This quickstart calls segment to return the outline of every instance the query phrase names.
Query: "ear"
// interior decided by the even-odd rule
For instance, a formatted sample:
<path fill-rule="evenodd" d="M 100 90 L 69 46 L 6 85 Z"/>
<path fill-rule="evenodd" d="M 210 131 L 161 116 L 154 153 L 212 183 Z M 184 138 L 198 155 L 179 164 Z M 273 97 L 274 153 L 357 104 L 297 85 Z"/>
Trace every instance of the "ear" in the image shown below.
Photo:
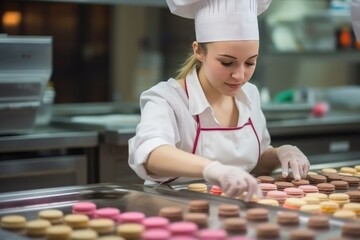
<path fill-rule="evenodd" d="M 192 44 L 193 51 L 194 55 L 198 61 L 202 62 L 203 60 L 203 53 L 200 47 L 198 42 L 194 41 Z"/>

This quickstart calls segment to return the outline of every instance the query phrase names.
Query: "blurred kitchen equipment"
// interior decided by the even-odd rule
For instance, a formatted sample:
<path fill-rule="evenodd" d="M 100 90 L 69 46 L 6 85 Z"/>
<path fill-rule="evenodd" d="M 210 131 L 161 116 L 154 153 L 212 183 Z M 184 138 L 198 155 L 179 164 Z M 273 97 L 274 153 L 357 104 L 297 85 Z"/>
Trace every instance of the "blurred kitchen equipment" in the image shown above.
<path fill-rule="evenodd" d="M 0 40 L 0 120 L 0 134 L 15 134 L 29 132 L 34 127 L 38 109 L 41 103 L 45 88 L 52 72 L 52 38 L 45 36 L 15 36 L 1 35 Z"/>
<path fill-rule="evenodd" d="M 48 124 L 51 120 L 53 111 L 53 106 L 55 95 L 55 90 L 51 82 L 50 81 L 44 91 L 39 108 L 38 108 L 36 120 L 36 125 L 44 125 Z"/>

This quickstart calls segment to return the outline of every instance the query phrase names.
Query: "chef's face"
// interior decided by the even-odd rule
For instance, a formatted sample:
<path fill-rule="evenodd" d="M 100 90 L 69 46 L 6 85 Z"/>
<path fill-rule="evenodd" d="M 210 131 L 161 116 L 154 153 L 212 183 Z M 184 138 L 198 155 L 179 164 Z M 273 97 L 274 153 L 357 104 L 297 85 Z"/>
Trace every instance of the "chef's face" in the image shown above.
<path fill-rule="evenodd" d="M 249 81 L 254 72 L 257 60 L 259 45 L 259 41 L 227 41 L 225 42 L 214 42 L 205 44 L 205 46 L 199 47 L 198 43 L 194 42 L 193 48 L 197 59 L 202 62 L 199 72 L 199 78 L 202 85 L 205 89 L 208 88 L 215 90 L 220 93 L 227 96 L 232 96 L 236 95 L 240 88 L 248 81 Z"/>

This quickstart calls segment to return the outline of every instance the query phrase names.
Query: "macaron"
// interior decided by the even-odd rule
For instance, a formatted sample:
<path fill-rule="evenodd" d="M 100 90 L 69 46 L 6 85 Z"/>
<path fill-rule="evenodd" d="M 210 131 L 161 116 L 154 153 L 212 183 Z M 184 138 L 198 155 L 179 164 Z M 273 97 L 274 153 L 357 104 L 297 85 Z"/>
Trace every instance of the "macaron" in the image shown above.
<path fill-rule="evenodd" d="M 250 221 L 267 221 L 269 218 L 269 210 L 265 208 L 251 208 L 246 211 L 246 219 Z"/>
<path fill-rule="evenodd" d="M 269 191 L 273 191 L 277 190 L 277 186 L 275 184 L 269 183 L 259 183 L 259 185 L 258 183 L 259 187 L 261 190 L 263 194 L 263 196 L 266 196 Z"/>
<path fill-rule="evenodd" d="M 304 185 L 308 185 L 310 184 L 309 180 L 303 179 L 299 179 L 301 180 L 292 180 L 291 183 L 293 183 L 295 187 L 298 187 Z"/>
<path fill-rule="evenodd" d="M 180 222 L 175 222 L 170 224 L 168 230 L 170 231 L 172 235 L 178 235 L 191 236 L 195 236 L 198 230 L 198 226 L 195 223 L 191 222 L 183 221 L 178 221 Z"/>
<path fill-rule="evenodd" d="M 190 183 L 192 184 L 188 184 L 187 187 L 188 190 L 193 191 L 199 192 L 206 193 L 208 192 L 208 188 L 206 184 L 202 183 Z"/>
<path fill-rule="evenodd" d="M 338 203 L 340 208 L 346 203 L 349 203 L 350 202 L 349 195 L 345 193 L 334 193 L 329 195 L 329 201 L 332 201 Z"/>
<path fill-rule="evenodd" d="M 345 193 L 349 195 L 350 202 L 360 203 L 360 192 L 359 190 L 355 190 L 353 191 L 349 191 Z"/>
<path fill-rule="evenodd" d="M 321 173 L 324 173 L 322 174 L 327 173 L 337 173 L 338 171 L 334 168 L 323 168 L 322 170 L 321 168 Z"/>
<path fill-rule="evenodd" d="M 287 197 L 287 194 L 285 192 L 281 191 L 269 191 L 266 196 L 266 198 L 277 200 L 280 203 L 278 204 L 283 204 L 285 201 Z"/>
<path fill-rule="evenodd" d="M 349 186 L 354 187 L 359 186 L 360 180 L 360 178 L 359 177 L 355 177 L 347 176 L 345 177 L 343 177 L 342 180 L 348 182 Z"/>
<path fill-rule="evenodd" d="M 279 191 L 283 191 L 285 188 L 294 187 L 294 185 L 290 182 L 280 181 L 278 181 L 274 183 L 277 187 L 277 188 Z"/>
<path fill-rule="evenodd" d="M 304 194 L 311 193 L 315 193 L 319 192 L 318 188 L 316 186 L 310 185 L 302 185 L 298 187 L 299 189 L 303 190 Z"/>
<path fill-rule="evenodd" d="M 142 236 L 145 229 L 143 225 L 142 224 L 134 223 L 125 223 L 117 226 L 116 231 L 117 235 L 118 235 L 126 239 L 141 239 Z"/>
<path fill-rule="evenodd" d="M 256 234 L 257 238 L 276 238 L 280 237 L 280 229 L 279 225 L 272 223 L 261 223 L 263 224 L 258 224 L 256 227 Z"/>
<path fill-rule="evenodd" d="M 285 188 L 283 191 L 289 196 L 287 197 L 296 198 L 300 198 L 304 197 L 304 191 L 301 189 L 299 188 L 291 187 L 289 188 Z"/>
<path fill-rule="evenodd" d="M 199 228 L 203 228 L 207 227 L 208 223 L 208 215 L 204 213 L 185 213 L 183 216 L 183 220 L 188 222 L 192 222 L 198 225 Z"/>
<path fill-rule="evenodd" d="M 95 217 L 98 218 L 105 218 L 110 219 L 114 221 L 118 221 L 118 220 L 120 216 L 120 210 L 118 208 L 108 207 L 103 207 L 105 208 L 100 208 L 96 209 L 95 213 Z"/>
<path fill-rule="evenodd" d="M 97 232 L 91 229 L 84 229 L 80 230 L 76 230 L 71 233 L 71 240 L 97 240 L 98 235 Z"/>
<path fill-rule="evenodd" d="M 40 219 L 44 219 L 50 221 L 52 225 L 58 224 L 62 224 L 63 222 L 64 213 L 60 210 L 56 209 L 45 209 L 47 210 L 42 210 L 38 212 L 38 216 Z"/>
<path fill-rule="evenodd" d="M 342 236 L 352 238 L 359 238 L 360 234 L 360 222 L 347 222 L 343 224 L 341 228 Z"/>
<path fill-rule="evenodd" d="M 273 183 L 275 182 L 275 178 L 271 176 L 267 176 L 261 175 L 263 176 L 258 176 L 257 178 L 260 182 L 261 183 Z"/>
<path fill-rule="evenodd" d="M 289 235 L 289 240 L 314 240 L 316 239 L 316 235 L 315 232 L 309 229 L 294 229 L 296 230 L 292 230 Z"/>
<path fill-rule="evenodd" d="M 227 239 L 228 234 L 227 233 L 225 230 L 219 229 L 213 229 L 207 228 L 209 229 L 204 229 L 199 231 L 198 234 L 198 239 L 201 240 L 223 240 Z"/>
<path fill-rule="evenodd" d="M 37 220 L 32 220 L 27 222 L 26 225 L 26 235 L 34 237 L 42 237 L 46 235 L 46 231 L 51 225 L 50 221 L 43 219 L 35 219 Z"/>
<path fill-rule="evenodd" d="M 246 233 L 247 231 L 247 221 L 244 219 L 240 217 L 236 217 L 234 218 L 227 218 L 223 220 L 223 226 L 225 230 L 231 233 Z"/>
<path fill-rule="evenodd" d="M 320 193 L 329 194 L 334 193 L 335 191 L 335 186 L 333 184 L 327 183 L 320 183 L 316 185 L 318 188 Z"/>
<path fill-rule="evenodd" d="M 276 206 L 276 207 L 280 206 L 279 201 L 274 199 L 269 198 L 265 198 L 263 199 L 259 199 L 257 203 L 260 204 L 272 206 Z"/>
<path fill-rule="evenodd" d="M 311 185 L 315 185 L 321 183 L 325 183 L 327 182 L 327 178 L 325 176 L 321 175 L 307 175 L 307 181 L 308 179 Z"/>
<path fill-rule="evenodd" d="M 277 223 L 281 225 L 298 225 L 299 223 L 299 214 L 298 212 L 286 211 L 281 211 L 277 213 Z"/>
<path fill-rule="evenodd" d="M 311 214 L 319 214 L 321 213 L 321 209 L 319 204 L 305 204 L 307 205 L 302 205 L 299 210 L 302 212 L 305 212 Z"/>
<path fill-rule="evenodd" d="M 341 209 L 339 210 L 337 210 L 333 215 L 333 217 L 335 217 L 348 220 L 356 220 L 357 218 L 357 216 L 355 212 L 351 210 Z"/>
<path fill-rule="evenodd" d="M 152 216 L 145 218 L 142 223 L 144 225 L 145 229 L 149 229 L 158 228 L 156 229 L 162 228 L 167 229 L 169 225 L 170 221 L 167 218 L 158 216 Z"/>
<path fill-rule="evenodd" d="M 162 207 L 159 211 L 159 216 L 167 218 L 170 222 L 181 221 L 182 221 L 183 217 L 183 209 L 179 207 L 173 206 L 170 206 L 166 207 Z"/>
<path fill-rule="evenodd" d="M 218 216 L 221 217 L 225 218 L 230 217 L 239 217 L 240 215 L 240 207 L 238 205 L 232 204 L 220 204 L 218 207 Z"/>
<path fill-rule="evenodd" d="M 107 236 L 102 236 L 97 239 L 98 240 L 126 240 L 122 237 L 113 235 L 109 235 Z"/>
<path fill-rule="evenodd" d="M 357 216 L 360 217 L 360 203 L 347 203 L 343 205 L 342 209 L 345 210 L 350 210 L 356 213 Z"/>
<path fill-rule="evenodd" d="M 19 231 L 25 229 L 27 221 L 25 217 L 21 215 L 7 215 L 3 217 L 2 216 L 0 224 L 1 226 L 1 227 L 7 230 L 14 231 Z"/>
<path fill-rule="evenodd" d="M 325 202 L 320 202 L 320 209 L 322 213 L 331 215 L 339 209 L 339 204 L 335 202 L 331 201 L 323 201 Z"/>
<path fill-rule="evenodd" d="M 195 200 L 191 200 L 188 204 L 188 211 L 191 212 L 208 213 L 209 213 L 209 201 L 205 200 L 197 199 Z"/>
<path fill-rule="evenodd" d="M 339 180 L 334 180 L 329 183 L 332 184 L 335 186 L 335 190 L 338 190 L 343 191 L 348 189 L 349 187 L 349 185 L 347 181 Z"/>
<path fill-rule="evenodd" d="M 144 213 L 137 211 L 128 211 L 130 212 L 125 212 L 121 214 L 119 214 L 119 216 L 117 220 L 118 223 L 137 223 L 141 224 L 145 218 L 146 217 Z"/>
<path fill-rule="evenodd" d="M 342 180 L 344 176 L 342 176 L 337 173 L 333 173 L 331 174 L 327 174 L 326 177 L 328 182 L 336 181 L 340 181 Z"/>
<path fill-rule="evenodd" d="M 353 174 L 357 172 L 357 170 L 355 168 L 351 167 L 341 167 L 340 169 L 340 173 L 348 173 L 353 175 Z"/>
<path fill-rule="evenodd" d="M 71 238 L 71 234 L 73 231 L 71 227 L 66 225 L 53 225 L 55 226 L 51 226 L 46 229 L 46 239 L 49 240 L 70 239 Z"/>
<path fill-rule="evenodd" d="M 171 234 L 170 231 L 169 231 L 165 229 L 148 229 L 143 232 L 141 240 L 166 240 L 170 239 Z"/>
<path fill-rule="evenodd" d="M 210 194 L 216 195 L 220 195 L 222 194 L 222 190 L 219 186 L 215 185 L 212 185 L 210 189 Z"/>
<path fill-rule="evenodd" d="M 113 220 L 105 218 L 98 218 L 94 219 L 91 219 L 88 224 L 88 226 L 89 228 L 94 230 L 95 231 L 100 235 L 109 234 L 113 233 L 115 229 L 115 223 Z"/>
<path fill-rule="evenodd" d="M 319 198 L 308 196 L 304 196 L 306 197 L 300 198 L 306 202 L 306 204 L 319 204 L 320 202 Z"/>
<path fill-rule="evenodd" d="M 307 197 L 313 197 L 318 198 L 320 202 L 325 201 L 329 200 L 328 199 L 328 195 L 323 193 L 308 193 L 304 196 Z"/>
<path fill-rule="evenodd" d="M 72 207 L 72 213 L 77 214 L 83 214 L 87 215 L 91 218 L 95 217 L 95 212 L 97 207 L 95 203 L 91 202 L 76 202 Z"/>
<path fill-rule="evenodd" d="M 284 203 L 283 206 L 285 208 L 290 209 L 299 210 L 302 205 L 306 205 L 306 202 L 300 198 L 296 198 L 290 197 L 292 198 L 287 198 Z"/>
<path fill-rule="evenodd" d="M 312 215 L 310 216 L 309 216 L 307 224 L 308 228 L 315 229 L 328 229 L 330 226 L 329 219 L 330 218 L 324 215 Z"/>
<path fill-rule="evenodd" d="M 89 219 L 90 218 L 86 215 L 82 214 L 66 214 L 64 218 L 64 223 L 69 226 L 73 228 L 73 229 L 86 228 L 88 227 Z"/>

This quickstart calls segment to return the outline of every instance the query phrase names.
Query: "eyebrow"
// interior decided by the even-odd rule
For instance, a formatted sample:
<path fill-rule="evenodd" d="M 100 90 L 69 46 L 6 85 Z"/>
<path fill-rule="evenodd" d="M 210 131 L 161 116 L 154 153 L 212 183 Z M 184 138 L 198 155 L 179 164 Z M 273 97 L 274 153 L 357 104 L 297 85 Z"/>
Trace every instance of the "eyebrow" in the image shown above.
<path fill-rule="evenodd" d="M 236 57 L 226 54 L 219 54 L 219 56 L 228 57 L 234 59 L 238 59 Z M 254 58 L 258 56 L 258 54 L 256 54 L 248 58 L 249 59 Z"/>

